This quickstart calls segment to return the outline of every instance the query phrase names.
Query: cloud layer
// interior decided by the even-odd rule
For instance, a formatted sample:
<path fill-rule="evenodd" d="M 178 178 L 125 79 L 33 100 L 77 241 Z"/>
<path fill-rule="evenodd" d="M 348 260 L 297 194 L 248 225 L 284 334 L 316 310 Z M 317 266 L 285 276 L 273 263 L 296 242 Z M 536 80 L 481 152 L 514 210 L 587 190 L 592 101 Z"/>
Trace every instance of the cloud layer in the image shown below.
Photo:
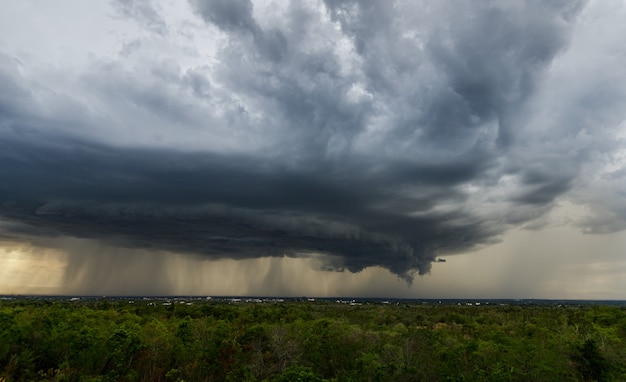
<path fill-rule="evenodd" d="M 0 215 L 4 222 L 0 234 L 13 240 L 41 236 L 67 236 L 97 239 L 119 247 L 162 250 L 236 259 L 276 256 L 324 256 L 326 269 L 357 271 L 378 265 L 410 281 L 416 273 L 428 273 L 436 256 L 494 242 L 512 227 L 542 228 L 542 217 L 561 199 L 587 204 L 592 211 L 586 220 L 573 222 L 589 233 L 614 232 L 626 228 L 626 205 L 623 201 L 626 67 L 620 20 L 625 14 L 623 3 L 539 2 L 492 3 L 476 1 L 437 2 L 317 1 L 195 1 L 176 5 L 147 1 L 118 1 L 95 7 L 108 35 L 88 34 L 68 51 L 60 35 L 49 35 L 44 42 L 0 43 Z M 54 26 L 72 15 L 58 15 L 42 28 Z M 67 34 L 77 34 L 80 25 L 69 23 Z M 7 25 L 15 34 L 23 27 Z"/>

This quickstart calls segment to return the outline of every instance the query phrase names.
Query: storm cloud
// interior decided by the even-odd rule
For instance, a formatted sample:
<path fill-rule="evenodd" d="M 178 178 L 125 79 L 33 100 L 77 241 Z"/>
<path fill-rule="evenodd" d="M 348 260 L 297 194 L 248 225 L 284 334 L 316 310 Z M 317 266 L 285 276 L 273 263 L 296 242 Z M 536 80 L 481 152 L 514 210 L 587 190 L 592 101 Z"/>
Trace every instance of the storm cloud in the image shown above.
<path fill-rule="evenodd" d="M 1 235 L 11 240 L 63 236 L 96 239 L 121 248 L 160 250 L 231 259 L 321 255 L 326 269 L 356 271 L 380 265 L 410 282 L 415 274 L 428 273 L 435 257 L 495 242 L 512 227 L 539 228 L 543 217 L 561 200 L 587 204 L 595 213 L 574 224 L 592 234 L 626 229 L 626 205 L 623 196 L 625 74 L 626 50 L 614 31 L 593 29 L 625 12 L 621 3 L 591 4 L 569 1 L 484 2 L 480 1 L 428 2 L 326 0 L 305 2 L 189 1 L 177 15 L 159 2 L 112 1 L 102 14 L 119 24 L 120 34 L 99 49 L 97 36 L 87 35 L 83 50 L 64 50 L 65 43 L 52 34 L 38 44 L 27 41 L 0 45 L 0 199 Z M 69 23 L 67 34 L 81 33 L 81 25 Z"/>

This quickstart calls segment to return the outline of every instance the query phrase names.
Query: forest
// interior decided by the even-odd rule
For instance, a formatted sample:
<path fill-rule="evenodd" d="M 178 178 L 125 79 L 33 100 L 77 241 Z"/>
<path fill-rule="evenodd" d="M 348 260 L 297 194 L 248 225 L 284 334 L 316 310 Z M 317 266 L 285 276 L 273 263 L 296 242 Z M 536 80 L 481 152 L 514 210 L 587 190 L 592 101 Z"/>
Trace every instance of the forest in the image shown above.
<path fill-rule="evenodd" d="M 47 299 L 0 299 L 0 381 L 375 381 L 626 381 L 626 307 L 617 305 L 523 305 L 508 304 L 474 305 L 365 302 L 361 304 L 343 304 L 332 301 L 239 302 L 228 300 L 97 299 L 73 301 Z"/>

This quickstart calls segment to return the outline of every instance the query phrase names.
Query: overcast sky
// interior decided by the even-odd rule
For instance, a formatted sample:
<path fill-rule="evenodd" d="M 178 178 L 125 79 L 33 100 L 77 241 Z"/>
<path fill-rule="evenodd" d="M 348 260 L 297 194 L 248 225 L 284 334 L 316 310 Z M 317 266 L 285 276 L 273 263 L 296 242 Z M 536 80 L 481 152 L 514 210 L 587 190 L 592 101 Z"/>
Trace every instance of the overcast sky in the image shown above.
<path fill-rule="evenodd" d="M 332 295 L 428 297 L 597 298 L 626 299 L 626 22 L 624 1 L 317 1 L 243 1 L 239 0 L 135 1 L 30 0 L 0 3 L 0 293 Z"/>

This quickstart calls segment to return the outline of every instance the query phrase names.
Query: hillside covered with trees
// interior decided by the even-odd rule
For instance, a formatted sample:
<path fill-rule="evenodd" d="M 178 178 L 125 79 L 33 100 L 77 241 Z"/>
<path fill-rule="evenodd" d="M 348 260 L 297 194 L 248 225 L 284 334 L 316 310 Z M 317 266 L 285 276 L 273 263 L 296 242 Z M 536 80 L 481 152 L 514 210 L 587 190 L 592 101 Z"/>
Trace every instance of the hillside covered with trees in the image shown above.
<path fill-rule="evenodd" d="M 301 301 L 249 303 L 227 301 L 139 300 L 134 301 L 98 299 L 76 301 L 14 299 L 0 301 L 0 381 L 375 381 L 599 381 L 626 380 L 626 308 L 622 306 L 572 305 L 521 306 L 517 305 L 385 304 L 378 303 L 348 304 Z"/>

